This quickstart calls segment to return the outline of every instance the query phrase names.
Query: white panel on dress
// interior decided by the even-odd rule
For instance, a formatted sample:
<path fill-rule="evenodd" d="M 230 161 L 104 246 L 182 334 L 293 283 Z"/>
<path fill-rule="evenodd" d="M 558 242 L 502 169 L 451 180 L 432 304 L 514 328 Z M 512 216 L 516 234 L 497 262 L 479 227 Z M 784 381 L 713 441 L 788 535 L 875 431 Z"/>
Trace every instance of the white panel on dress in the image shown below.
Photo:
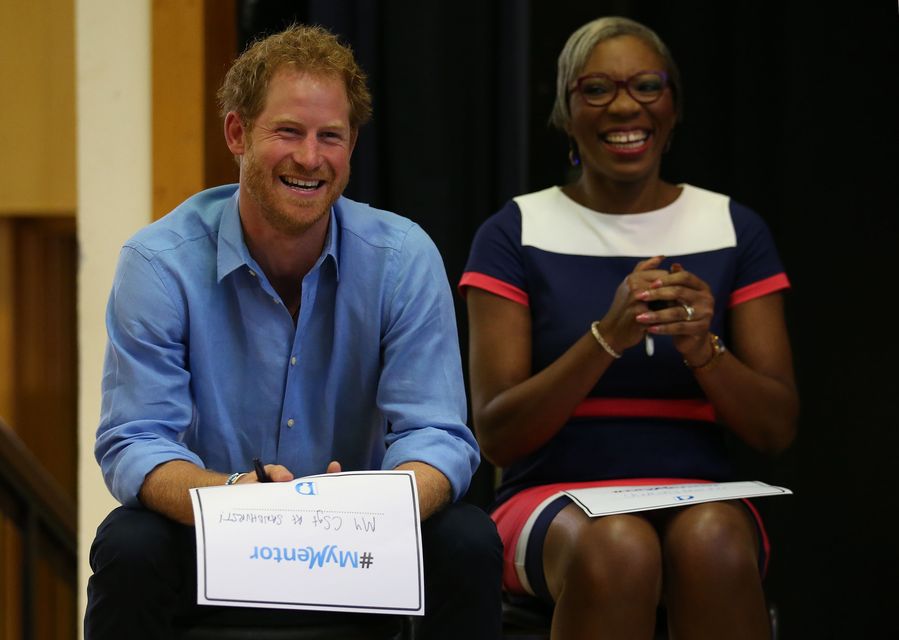
<path fill-rule="evenodd" d="M 711 251 L 736 246 L 736 236 L 731 219 L 728 196 L 682 184 L 683 192 L 672 204 L 659 210 L 636 214 L 607 214 L 594 211 L 575 202 L 556 187 L 514 198 L 521 211 L 522 245 L 560 254 L 611 257 L 649 257 L 655 255 L 675 256 Z"/>

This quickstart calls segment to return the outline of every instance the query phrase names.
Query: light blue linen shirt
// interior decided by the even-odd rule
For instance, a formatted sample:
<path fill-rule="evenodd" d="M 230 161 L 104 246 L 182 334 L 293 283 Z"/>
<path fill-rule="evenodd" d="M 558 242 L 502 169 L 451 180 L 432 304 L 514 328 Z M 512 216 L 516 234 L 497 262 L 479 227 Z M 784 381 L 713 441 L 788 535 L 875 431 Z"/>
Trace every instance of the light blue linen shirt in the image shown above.
<path fill-rule="evenodd" d="M 108 341 L 102 385 L 102 412 L 95 449 L 108 488 L 124 506 L 139 506 L 137 495 L 147 473 L 163 462 L 179 459 L 225 473 L 250 470 L 252 457 L 287 466 L 296 476 L 321 473 L 332 458 L 341 462 L 344 470 L 391 468 L 409 461 L 423 461 L 447 475 L 456 499 L 464 493 L 479 461 L 478 447 L 466 423 L 466 406 L 452 298 L 441 257 L 425 231 L 407 219 L 342 198 L 333 206 L 324 251 L 302 282 L 302 301 L 297 325 L 243 242 L 236 184 L 200 192 L 160 220 L 138 232 L 122 249 L 107 310 Z"/>

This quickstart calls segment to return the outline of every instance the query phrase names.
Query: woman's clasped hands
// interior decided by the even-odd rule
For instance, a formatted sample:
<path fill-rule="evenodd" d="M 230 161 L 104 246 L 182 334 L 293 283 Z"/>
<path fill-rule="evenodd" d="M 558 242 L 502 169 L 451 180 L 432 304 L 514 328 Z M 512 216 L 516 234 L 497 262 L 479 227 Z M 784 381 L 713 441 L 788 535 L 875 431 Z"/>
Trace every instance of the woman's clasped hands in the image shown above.
<path fill-rule="evenodd" d="M 656 256 L 640 262 L 618 287 L 610 309 L 600 323 L 599 329 L 607 341 L 619 352 L 640 342 L 646 334 L 672 336 L 673 344 L 687 362 L 694 366 L 707 361 L 712 351 L 708 338 L 709 330 L 714 312 L 714 298 L 706 282 L 677 263 L 673 263 L 669 270 L 659 269 L 666 256 Z"/>

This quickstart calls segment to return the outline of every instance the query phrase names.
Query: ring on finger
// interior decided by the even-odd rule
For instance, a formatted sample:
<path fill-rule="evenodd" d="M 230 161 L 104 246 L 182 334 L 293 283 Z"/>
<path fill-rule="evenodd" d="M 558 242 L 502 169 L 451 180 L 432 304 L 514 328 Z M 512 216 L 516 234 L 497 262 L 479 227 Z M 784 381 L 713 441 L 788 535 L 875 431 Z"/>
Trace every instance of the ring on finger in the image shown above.
<path fill-rule="evenodd" d="M 681 305 L 686 313 L 686 321 L 692 321 L 694 317 L 695 313 L 695 307 L 685 303 Z"/>

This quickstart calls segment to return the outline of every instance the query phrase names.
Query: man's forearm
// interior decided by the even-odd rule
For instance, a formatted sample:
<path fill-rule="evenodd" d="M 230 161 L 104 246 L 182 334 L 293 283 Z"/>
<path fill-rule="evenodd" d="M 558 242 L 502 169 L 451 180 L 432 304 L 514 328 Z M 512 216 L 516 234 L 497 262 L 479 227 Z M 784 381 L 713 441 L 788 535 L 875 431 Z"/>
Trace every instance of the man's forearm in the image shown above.
<path fill-rule="evenodd" d="M 156 467 L 146 476 L 139 493 L 140 502 L 147 508 L 160 513 L 178 522 L 189 525 L 194 525 L 194 519 L 189 489 L 196 487 L 223 485 L 229 477 L 225 474 L 207 470 L 184 460 L 175 460 L 163 463 Z"/>
<path fill-rule="evenodd" d="M 445 475 L 434 467 L 422 462 L 414 461 L 401 464 L 396 469 L 401 470 L 413 470 L 415 474 L 419 498 L 420 515 L 422 520 L 426 519 L 451 501 L 452 493 L 451 484 Z"/>

